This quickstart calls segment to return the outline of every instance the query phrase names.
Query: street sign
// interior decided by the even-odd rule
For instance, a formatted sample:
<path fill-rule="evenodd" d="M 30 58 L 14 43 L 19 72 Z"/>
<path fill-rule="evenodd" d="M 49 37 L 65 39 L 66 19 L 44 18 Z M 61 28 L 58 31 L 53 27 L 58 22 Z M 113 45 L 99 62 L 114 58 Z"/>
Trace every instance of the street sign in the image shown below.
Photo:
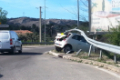
<path fill-rule="evenodd" d="M 1 23 L 0 28 L 4 28 L 5 26 L 5 28 L 10 26 L 6 24 L 2 24 Z"/>

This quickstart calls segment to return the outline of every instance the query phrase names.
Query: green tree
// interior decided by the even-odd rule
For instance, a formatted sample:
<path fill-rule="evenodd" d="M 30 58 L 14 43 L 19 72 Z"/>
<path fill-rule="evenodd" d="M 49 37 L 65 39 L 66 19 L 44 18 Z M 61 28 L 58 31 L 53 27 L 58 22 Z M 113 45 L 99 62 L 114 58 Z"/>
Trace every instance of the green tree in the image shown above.
<path fill-rule="evenodd" d="M 27 37 L 24 35 L 18 35 L 20 39 L 24 42 L 27 42 Z"/>
<path fill-rule="evenodd" d="M 39 33 L 39 27 L 36 26 L 36 24 L 33 24 L 31 28 L 31 31 L 37 33 Z"/>
<path fill-rule="evenodd" d="M 120 46 L 120 25 L 115 28 L 111 28 L 109 32 L 109 33 L 104 36 L 105 37 L 107 38 L 107 42 L 114 45 Z M 113 53 L 105 51 L 102 52 L 110 58 L 113 59 L 114 55 Z M 117 55 L 117 58 L 120 59 L 120 55 Z"/>
<path fill-rule="evenodd" d="M 23 26 L 18 27 L 22 30 L 27 30 L 26 27 L 22 25 Z"/>
<path fill-rule="evenodd" d="M 111 28 L 109 33 L 104 36 L 106 36 L 109 43 L 120 46 L 120 25 L 115 28 Z"/>
<path fill-rule="evenodd" d="M 26 36 L 27 37 L 27 41 L 34 42 L 38 42 L 39 38 L 39 36 L 35 33 L 27 33 Z"/>
<path fill-rule="evenodd" d="M 2 9 L 0 6 L 0 21 L 3 25 L 4 24 L 7 22 L 7 17 L 6 19 L 7 13 L 7 11 Z"/>

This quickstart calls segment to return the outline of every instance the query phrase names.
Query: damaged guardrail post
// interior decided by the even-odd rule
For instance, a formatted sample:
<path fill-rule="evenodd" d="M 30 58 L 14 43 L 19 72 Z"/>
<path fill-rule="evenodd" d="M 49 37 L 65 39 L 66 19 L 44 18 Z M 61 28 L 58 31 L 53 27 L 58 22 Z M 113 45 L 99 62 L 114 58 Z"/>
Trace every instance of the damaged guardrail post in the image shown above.
<path fill-rule="evenodd" d="M 81 49 L 75 54 L 77 55 L 83 50 Z"/>
<path fill-rule="evenodd" d="M 66 55 L 67 54 L 68 54 L 72 51 L 67 51 Z"/>
<path fill-rule="evenodd" d="M 90 45 L 88 56 L 90 57 L 92 45 Z"/>
<path fill-rule="evenodd" d="M 102 50 L 100 48 L 100 57 L 98 58 L 102 59 Z"/>

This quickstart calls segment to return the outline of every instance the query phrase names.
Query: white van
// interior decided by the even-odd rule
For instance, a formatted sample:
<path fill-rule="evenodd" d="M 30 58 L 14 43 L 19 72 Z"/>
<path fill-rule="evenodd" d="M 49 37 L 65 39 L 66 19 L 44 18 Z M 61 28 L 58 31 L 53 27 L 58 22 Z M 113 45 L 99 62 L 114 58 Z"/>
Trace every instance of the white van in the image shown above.
<path fill-rule="evenodd" d="M 6 30 L 0 30 L 0 51 L 1 53 L 8 52 L 12 54 L 13 54 L 17 51 L 19 52 L 17 53 L 22 53 L 22 43 L 18 37 L 19 36 L 15 33 L 17 32 Z"/>

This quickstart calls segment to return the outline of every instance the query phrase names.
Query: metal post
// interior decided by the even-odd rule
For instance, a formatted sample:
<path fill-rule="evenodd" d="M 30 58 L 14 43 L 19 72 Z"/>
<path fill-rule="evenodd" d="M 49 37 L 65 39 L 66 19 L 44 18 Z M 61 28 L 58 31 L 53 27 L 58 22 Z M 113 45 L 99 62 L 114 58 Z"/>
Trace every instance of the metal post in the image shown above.
<path fill-rule="evenodd" d="M 92 45 L 90 45 L 88 56 L 90 57 Z"/>
<path fill-rule="evenodd" d="M 44 12 L 44 22 L 45 20 L 44 27 L 44 40 L 46 45 L 46 0 L 44 0 L 44 9 L 45 7 Z"/>
<path fill-rule="evenodd" d="M 42 42 L 41 39 L 42 38 L 41 35 L 41 5 L 40 7 L 40 14 L 39 25 L 39 42 L 41 43 Z"/>
<path fill-rule="evenodd" d="M 68 54 L 72 51 L 67 51 L 66 55 L 67 54 Z"/>
<path fill-rule="evenodd" d="M 96 32 L 94 32 L 93 38 L 95 41 L 96 37 Z M 93 45 L 92 51 L 95 52 L 95 47 Z"/>
<path fill-rule="evenodd" d="M 88 5 L 89 13 L 89 32 L 91 32 L 91 0 L 88 0 L 89 6 Z"/>
<path fill-rule="evenodd" d="M 78 15 L 77 27 L 78 29 L 79 25 L 79 0 L 77 0 L 77 3 Z"/>
<path fill-rule="evenodd" d="M 100 57 L 98 58 L 102 59 L 102 50 L 100 50 Z"/>
<path fill-rule="evenodd" d="M 83 50 L 81 49 L 75 54 L 77 55 Z"/>
<path fill-rule="evenodd" d="M 117 58 L 115 53 L 114 56 L 114 62 L 117 63 Z"/>

